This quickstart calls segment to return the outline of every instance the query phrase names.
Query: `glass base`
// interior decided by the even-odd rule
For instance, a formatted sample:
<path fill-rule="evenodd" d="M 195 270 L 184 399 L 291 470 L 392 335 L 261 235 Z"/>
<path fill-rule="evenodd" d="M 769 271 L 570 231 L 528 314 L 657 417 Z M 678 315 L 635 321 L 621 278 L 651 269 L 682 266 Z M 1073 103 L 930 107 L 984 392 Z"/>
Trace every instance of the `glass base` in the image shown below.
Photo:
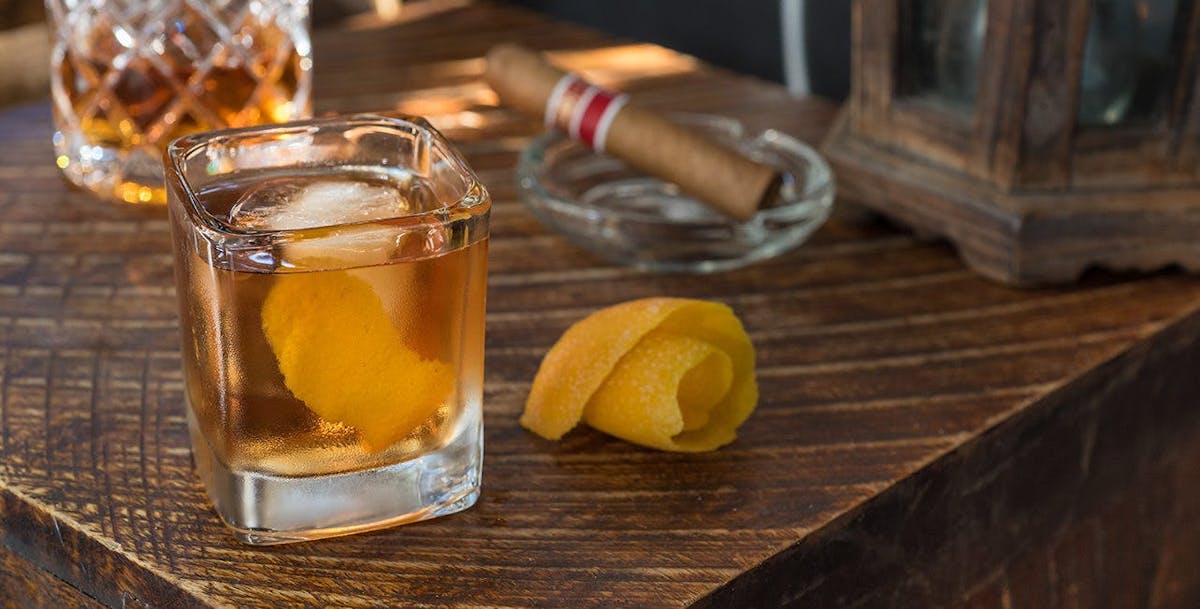
<path fill-rule="evenodd" d="M 164 204 L 166 200 L 163 169 L 157 151 L 146 149 L 123 150 L 99 145 L 90 145 L 81 134 L 74 134 L 64 130 L 55 133 L 54 138 L 57 164 L 72 183 L 105 198 L 128 203 L 141 203 Z"/>
<path fill-rule="evenodd" d="M 479 494 L 482 465 L 482 431 L 477 409 L 468 409 L 476 414 L 471 421 L 463 421 L 458 434 L 440 449 L 406 461 L 387 466 L 343 473 L 308 477 L 292 477 L 232 470 L 218 460 L 189 414 L 194 459 L 201 478 L 220 517 L 240 541 L 255 545 L 272 545 L 346 535 L 429 519 L 462 511 L 474 505 Z"/>

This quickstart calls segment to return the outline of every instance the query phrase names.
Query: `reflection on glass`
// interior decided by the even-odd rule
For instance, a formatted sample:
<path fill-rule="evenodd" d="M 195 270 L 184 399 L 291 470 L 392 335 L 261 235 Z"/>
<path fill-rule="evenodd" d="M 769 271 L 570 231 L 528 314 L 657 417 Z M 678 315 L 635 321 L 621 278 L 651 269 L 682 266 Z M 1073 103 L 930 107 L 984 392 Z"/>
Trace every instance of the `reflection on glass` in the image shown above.
<path fill-rule="evenodd" d="M 910 0 L 902 5 L 900 51 L 900 94 L 931 99 L 965 114 L 973 111 L 978 89 L 978 71 L 987 29 L 987 0 Z"/>
<path fill-rule="evenodd" d="M 1085 126 L 1109 126 L 1147 124 L 1161 118 L 1176 69 L 1175 48 L 1178 0 L 1092 0 L 1089 24 L 1082 65 L 1078 123 Z"/>

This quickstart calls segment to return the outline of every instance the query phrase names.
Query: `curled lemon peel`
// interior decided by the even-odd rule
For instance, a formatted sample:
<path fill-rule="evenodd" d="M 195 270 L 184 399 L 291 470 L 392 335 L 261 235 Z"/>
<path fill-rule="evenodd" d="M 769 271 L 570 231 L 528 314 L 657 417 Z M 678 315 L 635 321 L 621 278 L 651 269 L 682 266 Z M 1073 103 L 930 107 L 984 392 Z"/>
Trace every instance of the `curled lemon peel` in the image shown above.
<path fill-rule="evenodd" d="M 737 428 L 747 419 L 757 403 L 758 393 L 754 375 L 754 350 L 743 327 L 730 308 L 722 304 L 691 299 L 651 298 L 621 303 L 594 313 L 570 327 L 546 355 L 537 373 L 520 423 L 543 438 L 557 440 L 581 421 L 606 433 L 640 445 L 671 451 L 695 452 L 713 450 L 735 440 Z"/>
<path fill-rule="evenodd" d="M 368 450 L 378 452 L 401 440 L 430 418 L 448 398 L 454 386 L 450 368 L 439 360 L 424 359 L 412 348 L 408 346 L 370 283 L 346 271 L 279 275 L 263 303 L 262 326 L 289 391 L 315 413 L 324 419 L 355 427 Z"/>

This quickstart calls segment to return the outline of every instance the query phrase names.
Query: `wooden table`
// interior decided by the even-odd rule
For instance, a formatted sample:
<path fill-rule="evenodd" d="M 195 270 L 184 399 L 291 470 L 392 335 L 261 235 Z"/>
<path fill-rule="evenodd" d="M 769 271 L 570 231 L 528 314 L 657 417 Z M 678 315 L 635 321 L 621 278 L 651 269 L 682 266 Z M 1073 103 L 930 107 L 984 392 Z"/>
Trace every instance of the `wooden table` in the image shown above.
<path fill-rule="evenodd" d="M 537 123 L 500 108 L 480 80 L 481 56 L 493 42 L 515 38 L 560 51 L 559 60 L 662 108 L 722 112 L 818 142 L 836 109 L 823 101 L 790 99 L 776 86 L 716 71 L 657 47 L 626 44 L 512 9 L 486 5 L 439 11 L 389 27 L 362 25 L 317 34 L 317 102 L 322 111 L 396 109 L 428 115 L 457 141 L 494 196 L 487 345 L 485 488 L 478 506 L 452 517 L 362 536 L 269 548 L 236 544 L 210 509 L 189 460 L 168 235 L 163 209 L 112 206 L 65 188 L 52 162 L 47 103 L 0 113 L 0 598 L 17 607 L 374 607 L 1195 607 L 1200 605 L 1200 407 L 1200 281 L 1180 275 L 1091 276 L 1078 288 L 1031 291 L 1005 289 L 969 274 L 951 250 L 842 211 L 799 251 L 746 270 L 704 277 L 641 274 L 595 260 L 543 228 L 518 204 L 510 170 Z M 711 454 L 681 455 L 643 450 L 584 429 L 552 444 L 521 430 L 516 421 L 540 357 L 569 324 L 597 307 L 652 294 L 727 301 L 742 316 L 758 348 L 762 401 L 734 444 Z"/>

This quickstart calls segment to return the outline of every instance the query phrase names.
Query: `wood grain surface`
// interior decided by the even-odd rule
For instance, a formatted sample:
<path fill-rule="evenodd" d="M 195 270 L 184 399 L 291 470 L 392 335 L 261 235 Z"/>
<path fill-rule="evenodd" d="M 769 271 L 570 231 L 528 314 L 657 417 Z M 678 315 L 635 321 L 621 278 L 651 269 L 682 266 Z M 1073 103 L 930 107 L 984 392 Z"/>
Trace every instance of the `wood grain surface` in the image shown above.
<path fill-rule="evenodd" d="M 0 534 L 3 602 L 16 607 L 50 606 L 63 593 L 112 607 L 798 607 L 1011 606 L 1023 568 L 1038 574 L 1044 540 L 1068 559 L 1089 548 L 1078 531 L 1112 531 L 1108 539 L 1153 539 L 1128 528 L 1130 514 L 1148 514 L 1122 490 L 1139 480 L 1167 480 L 1154 506 L 1180 500 L 1200 458 L 1179 448 L 1200 438 L 1197 410 L 1179 404 L 1196 395 L 1200 281 L 1183 276 L 1091 277 L 1075 289 L 1025 291 L 1002 288 L 969 273 L 946 246 L 926 243 L 843 210 L 801 250 L 745 270 L 704 277 L 643 274 L 597 261 L 543 228 L 518 204 L 511 172 L 517 153 L 540 126 L 501 107 L 480 79 L 483 53 L 495 42 L 515 39 L 558 52 L 559 61 L 660 108 L 721 112 L 818 142 L 834 115 L 832 104 L 788 98 L 782 88 L 702 67 L 693 60 L 655 47 L 622 43 L 509 8 L 481 5 L 429 13 L 397 25 L 353 24 L 315 36 L 316 80 L 319 111 L 398 110 L 426 115 L 456 141 L 494 196 L 488 304 L 484 491 L 478 505 L 459 515 L 367 535 L 269 548 L 243 547 L 224 531 L 202 492 L 189 458 L 167 224 L 163 209 L 115 206 L 67 189 L 53 164 L 47 103 L 0 112 Z M 758 349 L 761 404 L 732 446 L 710 454 L 680 455 L 644 450 L 584 429 L 552 444 L 521 430 L 516 420 L 541 356 L 568 325 L 598 307 L 653 294 L 726 301 L 742 317 Z M 1197 554 L 1184 542 L 1148 552 L 1148 579 L 1181 605 L 1143 599 L 1123 606 L 1183 607 L 1198 597 L 1188 582 Z M 36 593 L 60 582 L 74 591 Z M 1043 606 L 1072 606 L 1062 594 Z M 1100 459 L 1078 467 L 1078 452 Z"/>
<path fill-rule="evenodd" d="M 101 609 L 105 607 L 80 592 L 72 586 L 10 552 L 0 546 L 0 596 L 7 604 L 34 609 L 57 609 L 70 607 L 80 609 Z"/>

